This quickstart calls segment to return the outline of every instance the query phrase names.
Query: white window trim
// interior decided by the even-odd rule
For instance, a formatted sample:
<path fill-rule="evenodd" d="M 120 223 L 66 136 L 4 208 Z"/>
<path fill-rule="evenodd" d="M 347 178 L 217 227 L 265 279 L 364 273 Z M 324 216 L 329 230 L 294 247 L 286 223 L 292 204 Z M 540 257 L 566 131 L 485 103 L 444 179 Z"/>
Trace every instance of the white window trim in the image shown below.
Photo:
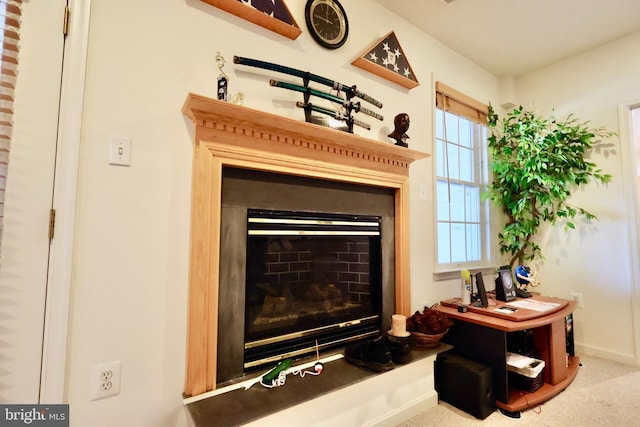
<path fill-rule="evenodd" d="M 480 261 L 472 262 L 441 264 L 438 261 L 438 249 L 437 230 L 438 226 L 437 207 L 437 201 L 433 206 L 433 234 L 436 238 L 434 240 L 434 268 L 433 277 L 435 281 L 459 279 L 461 270 L 468 270 L 472 274 L 480 272 L 484 275 L 492 276 L 496 274 L 499 262 L 498 251 L 497 233 L 500 228 L 499 223 L 500 213 L 487 199 L 486 205 L 481 211 L 481 221 L 486 229 L 483 233 L 489 240 L 483 242 L 483 256 Z M 453 93 L 458 100 L 470 101 L 469 105 L 478 106 L 482 104 L 442 84 L 437 81 L 434 95 L 439 88 L 444 88 L 449 93 Z M 487 162 L 482 166 L 482 173 L 486 174 L 485 179 L 488 185 L 490 178 L 489 164 L 490 160 L 486 140 L 481 148 L 487 151 L 481 161 Z M 437 107 L 434 101 L 432 118 L 433 122 L 433 153 L 436 153 L 437 135 L 436 129 L 437 109 L 446 110 Z M 433 185 L 435 194 L 438 179 L 437 174 L 437 156 L 433 155 Z M 490 132 L 487 128 L 487 138 Z"/>

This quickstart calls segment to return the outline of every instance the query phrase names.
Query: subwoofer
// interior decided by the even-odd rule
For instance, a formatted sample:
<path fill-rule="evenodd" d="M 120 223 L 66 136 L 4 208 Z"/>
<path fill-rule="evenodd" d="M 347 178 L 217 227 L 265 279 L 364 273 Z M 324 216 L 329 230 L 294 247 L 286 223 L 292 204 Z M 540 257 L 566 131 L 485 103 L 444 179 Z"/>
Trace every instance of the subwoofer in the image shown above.
<path fill-rule="evenodd" d="M 435 386 L 439 400 L 449 403 L 455 407 L 468 413 L 479 419 L 484 419 L 492 413 L 496 408 L 493 384 L 493 369 L 485 365 L 457 355 L 448 351 L 438 354 L 435 363 Z"/>

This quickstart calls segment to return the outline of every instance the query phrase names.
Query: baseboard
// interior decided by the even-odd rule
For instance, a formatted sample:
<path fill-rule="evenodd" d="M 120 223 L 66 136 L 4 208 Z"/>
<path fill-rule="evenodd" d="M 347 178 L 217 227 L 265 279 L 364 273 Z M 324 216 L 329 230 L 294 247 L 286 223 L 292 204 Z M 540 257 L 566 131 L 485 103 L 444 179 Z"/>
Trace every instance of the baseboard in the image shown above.
<path fill-rule="evenodd" d="M 627 354 L 614 351 L 605 348 L 579 343 L 575 343 L 576 356 L 580 356 L 583 355 L 597 357 L 607 360 L 629 365 L 640 365 L 640 361 L 632 354 Z"/>
<path fill-rule="evenodd" d="M 391 411 L 381 418 L 373 421 L 370 425 L 372 427 L 395 427 L 402 423 L 407 421 L 412 418 L 437 405 L 438 403 L 438 395 L 434 390 L 430 395 L 426 395 L 412 401 L 395 410 Z"/>

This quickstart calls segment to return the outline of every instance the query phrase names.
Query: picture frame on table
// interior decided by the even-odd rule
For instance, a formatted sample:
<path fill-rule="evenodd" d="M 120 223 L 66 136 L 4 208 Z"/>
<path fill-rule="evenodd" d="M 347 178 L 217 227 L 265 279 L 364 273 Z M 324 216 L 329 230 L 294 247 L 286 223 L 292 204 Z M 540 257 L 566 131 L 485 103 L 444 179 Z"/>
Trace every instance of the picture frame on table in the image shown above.
<path fill-rule="evenodd" d="M 289 10 L 284 0 L 200 0 L 203 2 L 223 10 L 236 16 L 275 32 L 290 39 L 295 40 L 302 32 Z"/>

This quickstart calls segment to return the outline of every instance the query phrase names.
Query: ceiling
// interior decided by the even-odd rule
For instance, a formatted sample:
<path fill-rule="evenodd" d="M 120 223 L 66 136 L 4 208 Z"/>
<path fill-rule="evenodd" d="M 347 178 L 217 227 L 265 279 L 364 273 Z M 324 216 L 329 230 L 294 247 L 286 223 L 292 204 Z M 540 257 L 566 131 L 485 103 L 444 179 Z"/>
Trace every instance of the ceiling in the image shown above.
<path fill-rule="evenodd" d="M 640 30 L 640 0 L 375 0 L 381 5 L 415 25 L 441 42 L 499 77 L 508 76 L 518 77 L 564 59 L 592 49 Z"/>

